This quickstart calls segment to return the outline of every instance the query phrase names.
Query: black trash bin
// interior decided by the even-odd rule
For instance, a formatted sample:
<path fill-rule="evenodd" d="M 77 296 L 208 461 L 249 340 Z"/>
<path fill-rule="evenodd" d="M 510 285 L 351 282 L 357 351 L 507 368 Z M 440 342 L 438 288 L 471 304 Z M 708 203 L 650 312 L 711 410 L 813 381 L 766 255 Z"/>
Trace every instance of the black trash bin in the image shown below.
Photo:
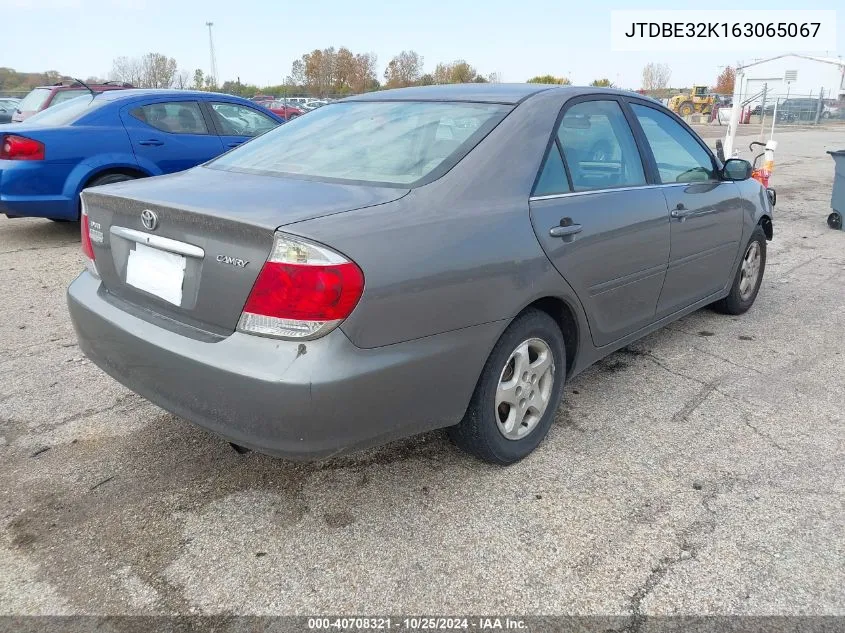
<path fill-rule="evenodd" d="M 828 217 L 828 225 L 832 228 L 843 230 L 843 215 L 845 215 L 845 150 L 837 150 L 835 151 L 828 151 L 835 161 L 835 173 L 831 201 L 831 205 L 833 212 Z"/>

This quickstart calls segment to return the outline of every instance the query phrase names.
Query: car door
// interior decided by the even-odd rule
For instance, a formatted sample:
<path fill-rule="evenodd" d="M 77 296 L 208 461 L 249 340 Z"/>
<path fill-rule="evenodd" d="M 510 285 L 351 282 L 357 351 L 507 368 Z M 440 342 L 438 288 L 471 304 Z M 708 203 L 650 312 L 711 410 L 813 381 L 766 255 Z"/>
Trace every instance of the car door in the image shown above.
<path fill-rule="evenodd" d="M 138 163 L 154 173 L 170 173 L 188 169 L 213 158 L 224 151 L 222 141 L 207 122 L 197 101 L 186 100 L 158 101 L 131 104 L 121 109 L 121 119 L 128 134 Z"/>
<path fill-rule="evenodd" d="M 278 121 L 257 109 L 243 105 L 229 102 L 222 102 L 208 101 L 207 105 L 211 118 L 212 118 L 226 150 L 230 149 L 279 125 Z"/>
<path fill-rule="evenodd" d="M 594 343 L 598 346 L 607 345 L 649 324 L 654 320 L 657 301 L 663 284 L 669 253 L 669 220 L 662 192 L 649 182 L 640 151 L 620 101 L 603 96 L 572 100 L 565 106 L 530 200 L 530 215 L 535 232 L 549 259 L 578 295 L 585 309 Z"/>
<path fill-rule="evenodd" d="M 728 282 L 738 250 L 742 229 L 743 200 L 736 183 L 721 180 L 715 159 L 705 145 L 679 120 L 667 113 L 644 103 L 631 103 L 631 108 L 646 140 L 654 161 L 671 219 L 671 252 L 664 285 L 658 304 L 657 317 L 664 316 L 688 306 L 723 289 Z"/>

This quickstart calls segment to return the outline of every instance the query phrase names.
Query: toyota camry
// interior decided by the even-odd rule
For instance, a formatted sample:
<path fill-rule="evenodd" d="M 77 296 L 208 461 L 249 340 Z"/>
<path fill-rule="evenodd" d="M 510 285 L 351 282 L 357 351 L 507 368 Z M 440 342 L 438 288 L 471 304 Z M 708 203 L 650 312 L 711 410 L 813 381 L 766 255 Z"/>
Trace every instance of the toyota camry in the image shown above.
<path fill-rule="evenodd" d="M 535 450 L 551 427 L 565 381 L 606 355 L 705 305 L 736 316 L 755 302 L 765 269 L 767 240 L 772 238 L 773 195 L 750 177 L 750 164 L 735 158 L 722 163 L 682 120 L 653 100 L 619 90 L 535 85 L 475 84 L 410 88 L 356 96 L 315 110 L 205 164 L 182 173 L 92 188 L 82 193 L 82 246 L 89 265 L 68 289 L 68 303 L 81 348 L 100 368 L 142 396 L 240 446 L 290 458 L 320 458 L 445 426 L 458 445 L 486 461 L 508 465 Z"/>

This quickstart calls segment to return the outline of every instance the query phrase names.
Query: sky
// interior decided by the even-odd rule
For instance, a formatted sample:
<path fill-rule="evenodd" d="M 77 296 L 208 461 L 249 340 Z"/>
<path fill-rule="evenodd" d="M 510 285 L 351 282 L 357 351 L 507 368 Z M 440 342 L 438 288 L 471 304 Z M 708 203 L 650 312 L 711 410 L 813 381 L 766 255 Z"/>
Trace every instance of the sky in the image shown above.
<path fill-rule="evenodd" d="M 426 71 L 432 72 L 437 63 L 465 59 L 483 74 L 497 72 L 502 82 L 522 82 L 539 73 L 567 76 L 577 85 L 605 77 L 622 88 L 639 88 L 643 65 L 649 62 L 669 63 L 672 73 L 671 85 L 714 84 L 721 67 L 772 53 L 735 52 L 703 53 L 612 52 L 610 45 L 610 10 L 619 9 L 739 8 L 737 2 L 690 3 L 688 7 L 678 1 L 637 3 L 602 0 L 567 2 L 557 0 L 428 0 L 423 2 L 369 0 L 0 0 L 0 65 L 33 73 L 52 69 L 73 77 L 108 76 L 114 57 L 159 52 L 176 59 L 181 70 L 210 69 L 207 22 L 212 20 L 217 62 L 221 81 L 240 77 L 241 82 L 268 85 L 281 83 L 297 57 L 316 48 L 345 46 L 355 52 L 372 52 L 378 56 L 379 80 L 390 57 L 407 48 L 422 54 Z M 843 9 L 841 1 L 820 0 L 804 2 L 765 0 L 768 9 Z M 845 56 L 845 11 L 839 11 L 837 29 L 838 54 Z"/>

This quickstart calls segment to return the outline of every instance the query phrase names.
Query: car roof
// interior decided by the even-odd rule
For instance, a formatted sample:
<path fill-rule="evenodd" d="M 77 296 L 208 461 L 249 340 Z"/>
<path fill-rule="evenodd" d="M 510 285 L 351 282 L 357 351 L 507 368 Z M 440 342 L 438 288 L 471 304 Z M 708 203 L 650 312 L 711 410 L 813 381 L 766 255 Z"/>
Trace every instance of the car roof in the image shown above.
<path fill-rule="evenodd" d="M 125 89 L 121 90 L 113 90 L 100 93 L 96 96 L 97 99 L 111 101 L 127 100 L 133 98 L 157 96 L 171 96 L 201 98 L 206 98 L 210 96 L 221 98 L 243 100 L 242 98 L 229 95 L 204 91 L 192 90 L 164 89 Z"/>
<path fill-rule="evenodd" d="M 93 89 L 100 89 L 104 88 L 111 89 L 123 89 L 123 85 L 119 83 L 92 83 L 85 85 L 78 83 L 64 83 L 62 84 L 57 84 L 37 86 L 35 89 L 43 89 L 56 91 L 77 90 L 84 90 L 89 87 Z"/>
<path fill-rule="evenodd" d="M 631 96 L 630 91 L 592 87 L 550 84 L 528 84 L 471 83 L 467 84 L 450 84 L 412 87 L 367 93 L 346 98 L 341 101 L 401 101 L 405 100 L 434 101 L 455 101 L 489 103 L 516 104 L 541 92 L 554 91 L 571 96 L 586 94 L 604 93 Z"/>

